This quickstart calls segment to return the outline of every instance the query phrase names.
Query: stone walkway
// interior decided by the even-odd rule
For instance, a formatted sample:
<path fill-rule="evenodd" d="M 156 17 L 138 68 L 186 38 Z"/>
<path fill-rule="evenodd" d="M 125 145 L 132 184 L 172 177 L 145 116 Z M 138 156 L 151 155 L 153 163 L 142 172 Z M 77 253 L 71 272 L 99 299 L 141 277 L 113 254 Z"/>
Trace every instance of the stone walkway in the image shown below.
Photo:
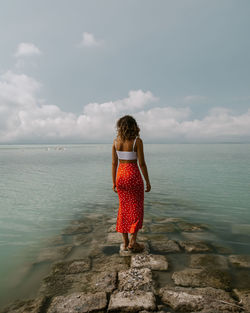
<path fill-rule="evenodd" d="M 75 258 L 74 253 L 68 258 L 63 254 L 64 259 L 52 263 L 50 274 L 44 278 L 36 298 L 27 300 L 16 300 L 0 312 L 3 313 L 73 313 L 96 312 L 100 313 L 109 312 L 138 312 L 142 313 L 153 312 L 172 312 L 215 313 L 250 312 L 250 290 L 246 288 L 233 288 L 231 273 L 233 268 L 239 268 L 249 274 L 250 264 L 250 257 L 246 255 L 235 255 L 223 247 L 215 247 L 210 242 L 202 240 L 186 239 L 189 235 L 201 233 L 211 235 L 205 225 L 192 224 L 182 220 L 169 218 L 158 222 L 159 228 L 156 223 L 151 227 L 150 220 L 146 220 L 142 229 L 138 236 L 139 242 L 144 242 L 145 250 L 141 253 L 135 253 L 124 251 L 121 243 L 121 234 L 115 232 L 115 219 L 102 220 L 96 220 L 91 224 L 88 220 L 76 222 L 62 233 L 63 236 L 72 236 L 73 246 L 78 248 L 85 247 L 89 248 L 81 257 Z M 55 261 L 55 255 L 67 251 L 70 244 L 63 246 L 59 239 L 59 250 L 50 253 L 43 250 L 36 261 L 41 263 L 44 258 L 54 257 L 50 260 Z M 87 239 L 89 234 L 99 228 L 102 222 L 107 232 L 100 234 L 99 240 L 95 239 L 90 243 Z M 183 232 L 183 239 L 169 239 L 167 234 Z M 179 264 L 179 271 L 173 262 L 176 258 L 183 259 L 183 264 Z"/>

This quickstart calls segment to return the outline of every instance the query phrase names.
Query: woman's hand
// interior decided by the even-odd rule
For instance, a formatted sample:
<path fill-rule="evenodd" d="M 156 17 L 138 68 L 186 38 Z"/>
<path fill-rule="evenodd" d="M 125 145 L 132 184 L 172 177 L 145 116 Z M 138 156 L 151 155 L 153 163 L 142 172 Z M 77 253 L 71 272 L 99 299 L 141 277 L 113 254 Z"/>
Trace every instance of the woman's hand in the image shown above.
<path fill-rule="evenodd" d="M 112 188 L 114 192 L 116 192 L 117 194 L 116 184 L 113 184 L 113 188 Z"/>
<path fill-rule="evenodd" d="M 146 186 L 146 188 L 145 192 L 149 192 L 151 190 L 151 186 L 150 183 L 147 183 Z"/>

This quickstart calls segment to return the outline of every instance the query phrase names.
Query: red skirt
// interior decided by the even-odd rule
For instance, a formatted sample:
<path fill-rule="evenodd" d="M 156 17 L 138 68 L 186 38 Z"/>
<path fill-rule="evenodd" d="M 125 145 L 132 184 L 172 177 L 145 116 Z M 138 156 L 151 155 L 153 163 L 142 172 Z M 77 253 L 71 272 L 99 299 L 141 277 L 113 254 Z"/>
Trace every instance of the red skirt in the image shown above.
<path fill-rule="evenodd" d="M 116 186 L 119 199 L 119 206 L 117 218 L 116 229 L 117 232 L 126 233 L 132 233 L 136 232 L 141 228 L 143 224 L 144 208 L 144 183 L 137 163 L 119 163 L 116 178 Z"/>

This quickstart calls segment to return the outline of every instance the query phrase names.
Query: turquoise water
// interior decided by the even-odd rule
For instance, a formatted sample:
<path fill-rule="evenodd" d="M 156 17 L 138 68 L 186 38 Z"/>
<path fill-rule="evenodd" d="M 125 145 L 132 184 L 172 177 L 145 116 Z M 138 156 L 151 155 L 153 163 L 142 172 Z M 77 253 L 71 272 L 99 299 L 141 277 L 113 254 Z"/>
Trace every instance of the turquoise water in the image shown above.
<path fill-rule="evenodd" d="M 0 198 L 1 202 L 0 209 L 0 295 L 11 291 L 11 277 L 18 276 L 22 270 L 22 266 L 32 259 L 46 239 L 57 234 L 82 212 L 110 212 L 119 205 L 117 195 L 112 190 L 111 165 L 111 145 L 105 144 L 85 144 L 81 145 L 65 145 L 61 148 L 56 145 L 10 145 L 0 146 Z M 144 148 L 152 189 L 150 193 L 145 194 L 145 212 L 153 217 L 160 216 L 182 217 L 191 221 L 208 223 L 221 242 L 229 246 L 237 253 L 250 253 L 250 144 L 145 144 Z"/>

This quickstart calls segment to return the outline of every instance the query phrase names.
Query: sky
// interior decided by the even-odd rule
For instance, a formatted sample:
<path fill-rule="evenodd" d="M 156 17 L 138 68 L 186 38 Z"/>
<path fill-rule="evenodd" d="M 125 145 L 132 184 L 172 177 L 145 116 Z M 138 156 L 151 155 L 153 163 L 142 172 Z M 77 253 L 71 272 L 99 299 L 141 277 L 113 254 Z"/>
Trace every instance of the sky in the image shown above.
<path fill-rule="evenodd" d="M 136 119 L 141 130 L 140 136 L 147 143 L 189 143 L 250 142 L 250 0 L 219 0 L 63 0 L 1 0 L 0 25 L 0 144 L 59 143 L 111 143 L 116 135 L 116 120 L 127 113 Z"/>

